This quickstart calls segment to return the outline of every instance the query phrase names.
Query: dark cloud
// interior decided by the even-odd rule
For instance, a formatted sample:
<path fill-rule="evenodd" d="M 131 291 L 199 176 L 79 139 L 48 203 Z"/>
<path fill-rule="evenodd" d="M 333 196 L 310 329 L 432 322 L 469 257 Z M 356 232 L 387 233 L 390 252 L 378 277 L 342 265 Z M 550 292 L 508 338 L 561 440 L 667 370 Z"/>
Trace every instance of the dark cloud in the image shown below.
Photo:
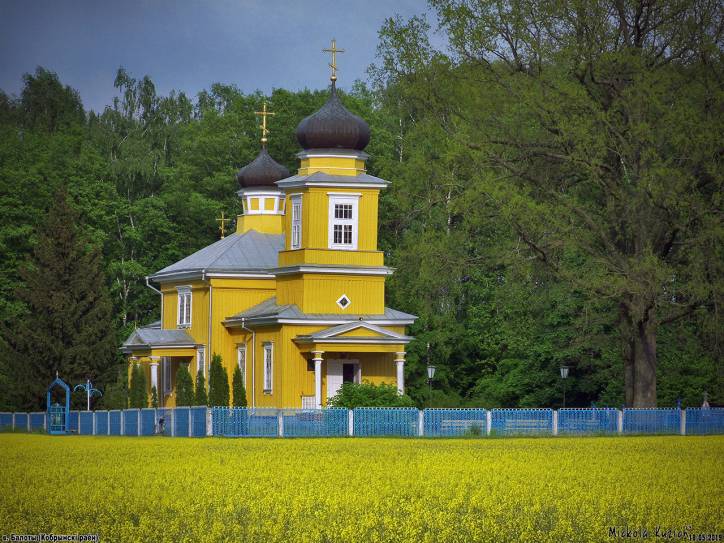
<path fill-rule="evenodd" d="M 321 52 L 333 36 L 347 52 L 339 58 L 341 87 L 348 86 L 356 79 L 363 79 L 368 65 L 373 62 L 377 44 L 377 33 L 385 18 L 397 14 L 406 17 L 426 12 L 423 0 L 360 0 L 356 1 L 310 0 L 184 0 L 126 0 L 119 2 L 92 0 L 1 0 L 0 5 L 0 88 L 15 95 L 21 89 L 21 76 L 41 65 L 58 73 L 62 81 L 79 90 L 86 107 L 101 110 L 115 96 L 113 81 L 117 67 L 123 66 L 135 77 L 150 74 L 161 94 L 177 88 L 193 95 L 214 82 L 232 83 L 248 92 L 258 89 L 267 92 L 276 87 L 294 89 L 324 87 L 328 78 L 327 59 Z"/>

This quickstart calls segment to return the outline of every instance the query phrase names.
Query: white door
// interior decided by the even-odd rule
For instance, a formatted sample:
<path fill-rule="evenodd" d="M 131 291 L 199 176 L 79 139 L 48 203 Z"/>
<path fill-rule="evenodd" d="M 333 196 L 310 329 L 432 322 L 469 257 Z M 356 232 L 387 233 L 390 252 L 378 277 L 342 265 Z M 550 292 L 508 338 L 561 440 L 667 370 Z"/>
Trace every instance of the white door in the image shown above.
<path fill-rule="evenodd" d="M 337 393 L 344 382 L 352 382 L 361 383 L 361 368 L 358 360 L 343 359 L 339 360 L 327 360 L 327 399 L 332 398 Z"/>

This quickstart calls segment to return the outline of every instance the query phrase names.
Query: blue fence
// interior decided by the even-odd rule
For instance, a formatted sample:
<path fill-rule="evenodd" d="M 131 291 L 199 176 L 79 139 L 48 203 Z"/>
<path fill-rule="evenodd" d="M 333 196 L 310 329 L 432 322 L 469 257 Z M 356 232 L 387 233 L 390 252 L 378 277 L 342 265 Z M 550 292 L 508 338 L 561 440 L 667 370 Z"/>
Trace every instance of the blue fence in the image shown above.
<path fill-rule="evenodd" d="M 623 408 L 623 432 L 629 434 L 678 434 L 681 430 L 681 410 L 674 408 Z"/>
<path fill-rule="evenodd" d="M 82 435 L 91 435 L 94 433 L 93 429 L 93 425 L 94 413 L 86 411 L 84 412 L 80 412 L 79 417 L 79 433 Z"/>
<path fill-rule="evenodd" d="M 687 435 L 716 434 L 724 434 L 724 408 L 687 408 L 685 412 L 685 432 Z"/>
<path fill-rule="evenodd" d="M 574 408 L 563 408 L 558 411 L 558 434 L 563 435 L 602 434 L 615 434 L 618 430 L 618 410 L 613 408 L 588 408 L 584 409 Z"/>
<path fill-rule="evenodd" d="M 30 427 L 31 431 L 41 431 L 45 430 L 46 426 L 46 412 L 34 412 L 30 414 Z"/>
<path fill-rule="evenodd" d="M 487 434 L 487 411 L 483 409 L 445 409 L 431 408 L 424 410 L 423 417 L 423 436 L 433 437 L 481 436 Z"/>
<path fill-rule="evenodd" d="M 121 426 L 122 412 L 119 410 L 114 410 L 108 412 L 109 418 L 108 422 L 109 426 L 109 435 L 121 435 Z"/>
<path fill-rule="evenodd" d="M 95 425 L 95 431 L 96 435 L 109 435 L 109 411 L 94 411 Z"/>
<path fill-rule="evenodd" d="M 491 410 L 491 434 L 500 435 L 524 435 L 551 434 L 553 431 L 553 409 L 495 409 Z"/>
<path fill-rule="evenodd" d="M 387 408 L 362 407 L 353 409 L 353 435 L 358 436 L 419 436 L 419 411 L 415 408 Z"/>
<path fill-rule="evenodd" d="M 109 435 L 146 436 L 158 434 L 180 437 L 202 437 L 207 435 L 237 437 L 325 437 L 348 436 L 394 436 L 445 437 L 500 435 L 672 434 L 724 434 L 724 408 L 690 408 L 684 411 L 674 408 L 628 408 L 621 410 L 605 408 L 527 409 L 426 409 L 421 412 L 414 408 L 358 408 L 351 410 L 340 408 L 310 409 L 230 408 L 181 407 L 180 408 L 138 409 L 70 413 L 70 432 L 85 435 Z M 46 431 L 46 412 L 23 413 L 0 413 L 0 431 Z"/>
<path fill-rule="evenodd" d="M 349 430 L 349 410 L 342 408 L 330 408 L 321 410 L 314 409 L 306 410 L 282 410 L 282 435 L 289 437 L 323 437 L 346 436 Z"/>

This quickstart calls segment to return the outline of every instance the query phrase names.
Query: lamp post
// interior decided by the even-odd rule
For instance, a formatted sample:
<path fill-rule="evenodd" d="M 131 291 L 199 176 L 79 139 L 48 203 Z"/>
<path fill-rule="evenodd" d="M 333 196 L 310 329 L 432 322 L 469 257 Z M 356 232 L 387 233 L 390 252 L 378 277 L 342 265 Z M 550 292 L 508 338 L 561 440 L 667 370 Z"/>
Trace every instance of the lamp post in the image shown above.
<path fill-rule="evenodd" d="M 431 387 L 434 376 L 436 370 L 435 366 L 430 364 L 430 358 L 429 354 L 430 348 L 430 343 L 427 343 L 427 365 L 428 387 L 429 391 L 428 402 L 428 407 L 431 407 Z"/>
<path fill-rule="evenodd" d="M 563 381 L 563 403 L 562 407 L 565 408 L 566 400 L 566 381 L 568 377 L 569 371 L 569 367 L 567 366 L 561 366 L 560 369 L 560 374 Z"/>
<path fill-rule="evenodd" d="M 99 390 L 94 388 L 89 378 L 85 384 L 79 384 L 75 386 L 73 390 L 74 392 L 79 389 L 85 390 L 87 398 L 87 411 L 90 411 L 90 400 L 91 396 L 95 395 L 102 396 L 102 392 Z"/>

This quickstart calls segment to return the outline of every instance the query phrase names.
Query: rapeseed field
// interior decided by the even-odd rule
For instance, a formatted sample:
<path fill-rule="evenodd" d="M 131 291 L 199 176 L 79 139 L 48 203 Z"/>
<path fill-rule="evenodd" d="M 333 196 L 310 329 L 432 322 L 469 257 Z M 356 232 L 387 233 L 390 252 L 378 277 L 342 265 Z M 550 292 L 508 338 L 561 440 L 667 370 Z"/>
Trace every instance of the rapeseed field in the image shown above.
<path fill-rule="evenodd" d="M 390 439 L 211 439 L 99 437 L 1 434 L 0 439 L 0 534 L 71 533 L 99 534 L 100 541 L 373 542 L 462 542 L 485 541 L 562 542 L 615 541 L 610 530 L 646 530 L 653 541 L 655 530 L 672 530 L 672 536 L 724 533 L 724 437 L 629 437 L 447 440 Z"/>

